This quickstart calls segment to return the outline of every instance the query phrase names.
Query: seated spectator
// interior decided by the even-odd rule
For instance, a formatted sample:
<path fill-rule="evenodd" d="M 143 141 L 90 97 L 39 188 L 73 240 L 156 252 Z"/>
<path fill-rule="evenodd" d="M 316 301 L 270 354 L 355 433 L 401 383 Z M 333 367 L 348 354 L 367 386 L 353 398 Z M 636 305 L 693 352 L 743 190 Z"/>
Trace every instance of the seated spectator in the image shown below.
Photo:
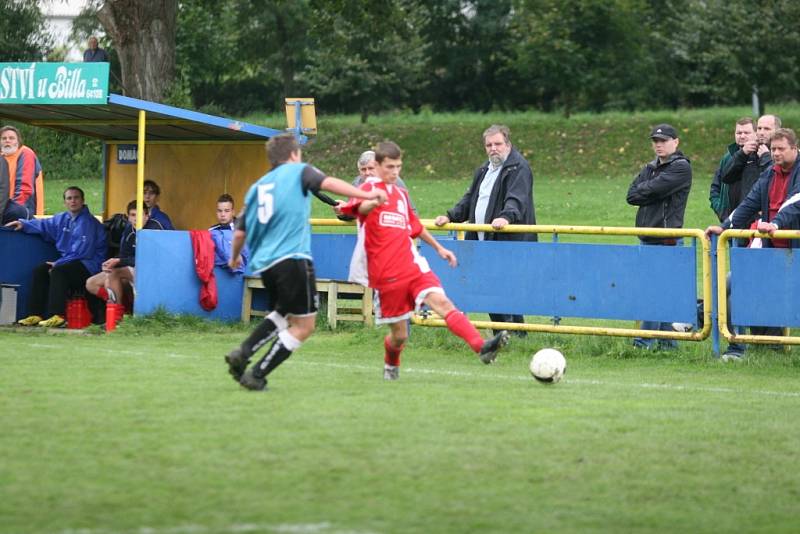
<path fill-rule="evenodd" d="M 143 186 L 143 200 L 150 210 L 150 219 L 153 219 L 159 222 L 162 226 L 164 230 L 173 230 L 175 229 L 168 215 L 159 208 L 158 203 L 160 196 L 160 187 L 154 180 L 145 180 Z"/>
<path fill-rule="evenodd" d="M 132 288 L 134 281 L 134 275 L 136 248 L 136 232 L 135 227 L 137 215 L 136 201 L 134 200 L 128 204 L 126 212 L 129 223 L 123 235 L 118 256 L 107 260 L 101 265 L 102 271 L 87 279 L 85 286 L 88 292 L 107 302 L 116 303 L 121 303 L 126 289 Z M 157 221 L 149 217 L 149 208 L 144 204 L 143 209 L 143 229 L 162 230 L 163 226 Z"/>
<path fill-rule="evenodd" d="M 228 194 L 223 194 L 217 199 L 216 212 L 218 223 L 209 229 L 210 234 L 215 246 L 215 266 L 223 268 L 235 274 L 243 274 L 249 258 L 249 252 L 246 246 L 242 253 L 242 262 L 237 268 L 233 269 L 228 265 L 231 257 L 233 236 L 235 229 L 236 218 L 234 215 L 234 199 Z"/>
<path fill-rule="evenodd" d="M 104 226 L 93 216 L 84 202 L 84 193 L 80 188 L 72 186 L 66 189 L 63 196 L 67 211 L 59 213 L 48 219 L 10 221 L 6 226 L 31 234 L 39 235 L 47 242 L 54 243 L 60 257 L 54 262 L 46 262 L 34 268 L 28 307 L 28 316 L 18 322 L 25 326 L 61 327 L 65 325 L 65 315 L 66 301 L 71 292 L 82 291 L 88 278 L 99 271 L 106 251 L 106 235 Z"/>
<path fill-rule="evenodd" d="M 18 129 L 12 126 L 5 126 L 0 129 L 0 149 L 8 168 L 8 190 L 7 195 L 8 201 L 2 213 L 2 224 L 21 219 L 30 219 L 37 215 L 44 215 L 44 192 L 42 167 L 34 151 L 28 147 L 22 144 L 22 138 Z"/>

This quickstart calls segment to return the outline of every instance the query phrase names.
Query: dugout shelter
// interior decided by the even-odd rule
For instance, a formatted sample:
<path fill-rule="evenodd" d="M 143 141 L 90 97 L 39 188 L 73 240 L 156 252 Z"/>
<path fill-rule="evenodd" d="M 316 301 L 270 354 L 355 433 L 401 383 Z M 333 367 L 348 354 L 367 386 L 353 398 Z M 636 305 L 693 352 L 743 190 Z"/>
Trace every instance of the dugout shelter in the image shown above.
<path fill-rule="evenodd" d="M 264 144 L 266 140 L 285 131 L 116 94 L 108 94 L 108 63 L 0 63 L 0 123 L 16 122 L 102 140 L 102 176 L 105 194 L 101 206 L 89 205 L 93 213 L 106 219 L 115 213 L 124 212 L 128 201 L 137 199 L 141 214 L 143 180 L 153 179 L 161 186 L 160 207 L 169 214 L 177 230 L 204 229 L 216 223 L 214 213 L 216 200 L 221 193 L 231 194 L 240 206 L 248 187 L 269 169 Z M 0 250 L 13 248 L 17 262 L 1 262 L 0 281 L 20 285 L 18 317 L 25 311 L 26 280 L 34 263 L 39 263 L 44 252 L 37 246 L 26 246 L 22 235 L 13 240 L 4 232 L 0 232 Z M 295 131 L 301 144 L 307 142 L 302 124 L 310 112 L 308 100 L 299 99 L 289 115 L 296 121 Z M 61 211 L 61 206 L 48 206 L 50 212 Z"/>

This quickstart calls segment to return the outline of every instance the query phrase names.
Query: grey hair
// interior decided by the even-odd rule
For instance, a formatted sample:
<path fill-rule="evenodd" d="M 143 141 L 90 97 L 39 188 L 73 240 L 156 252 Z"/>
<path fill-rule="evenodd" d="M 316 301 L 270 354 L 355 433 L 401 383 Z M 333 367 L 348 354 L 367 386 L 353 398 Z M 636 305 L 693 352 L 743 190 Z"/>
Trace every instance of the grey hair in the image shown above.
<path fill-rule="evenodd" d="M 493 124 L 482 133 L 482 138 L 485 143 L 487 137 L 500 133 L 502 134 L 505 140 L 506 144 L 510 145 L 510 130 L 507 126 L 503 125 L 499 125 Z"/>
<path fill-rule="evenodd" d="M 371 161 L 375 160 L 375 151 L 369 150 L 362 153 L 359 157 L 357 163 L 357 167 L 359 168 L 364 165 L 365 165 Z"/>

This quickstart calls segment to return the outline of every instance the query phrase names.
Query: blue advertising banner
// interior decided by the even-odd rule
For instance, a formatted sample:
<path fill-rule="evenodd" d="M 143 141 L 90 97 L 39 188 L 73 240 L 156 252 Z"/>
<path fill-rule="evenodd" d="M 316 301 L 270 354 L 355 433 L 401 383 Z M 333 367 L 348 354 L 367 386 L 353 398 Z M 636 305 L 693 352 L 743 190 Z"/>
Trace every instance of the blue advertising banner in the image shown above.
<path fill-rule="evenodd" d="M 108 98 L 109 70 L 109 63 L 0 63 L 0 105 L 5 104 L 105 104 Z"/>

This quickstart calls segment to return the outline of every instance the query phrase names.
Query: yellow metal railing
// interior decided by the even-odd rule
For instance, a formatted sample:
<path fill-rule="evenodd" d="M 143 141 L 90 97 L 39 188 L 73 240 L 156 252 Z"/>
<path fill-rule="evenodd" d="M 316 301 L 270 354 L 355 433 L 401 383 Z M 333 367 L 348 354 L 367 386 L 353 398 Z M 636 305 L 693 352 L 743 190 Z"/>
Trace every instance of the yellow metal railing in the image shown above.
<path fill-rule="evenodd" d="M 726 230 L 719 237 L 717 245 L 718 315 L 719 331 L 726 340 L 738 343 L 749 343 L 795 345 L 800 344 L 800 337 L 795 337 L 785 336 L 773 336 L 738 334 L 730 332 L 728 325 L 728 317 L 727 280 L 730 240 L 736 238 L 752 238 L 756 237 L 764 239 L 776 238 L 789 239 L 800 239 L 800 231 L 792 230 L 780 230 L 775 232 L 774 236 L 752 230 Z"/>
<path fill-rule="evenodd" d="M 488 224 L 451 223 L 441 226 L 433 225 L 433 219 L 421 219 L 422 224 L 429 230 L 517 233 L 571 234 L 590 235 L 677 238 L 685 237 L 697 239 L 702 246 L 702 290 L 704 302 L 710 303 L 712 296 L 710 241 L 701 229 L 671 229 L 545 225 L 509 225 L 501 230 L 495 230 Z M 701 341 L 709 337 L 712 328 L 711 313 L 711 306 L 707 304 L 704 308 L 704 320 L 702 330 L 693 332 L 672 332 L 625 328 L 590 326 L 573 326 L 553 324 L 501 323 L 489 321 L 470 321 L 479 328 L 505 329 L 522 331 L 628 337 L 657 338 L 696 341 Z M 442 319 L 422 317 L 418 314 L 411 318 L 414 324 L 429 326 L 447 326 Z M 349 226 L 355 223 L 329 219 L 310 219 L 311 224 L 315 226 Z"/>

